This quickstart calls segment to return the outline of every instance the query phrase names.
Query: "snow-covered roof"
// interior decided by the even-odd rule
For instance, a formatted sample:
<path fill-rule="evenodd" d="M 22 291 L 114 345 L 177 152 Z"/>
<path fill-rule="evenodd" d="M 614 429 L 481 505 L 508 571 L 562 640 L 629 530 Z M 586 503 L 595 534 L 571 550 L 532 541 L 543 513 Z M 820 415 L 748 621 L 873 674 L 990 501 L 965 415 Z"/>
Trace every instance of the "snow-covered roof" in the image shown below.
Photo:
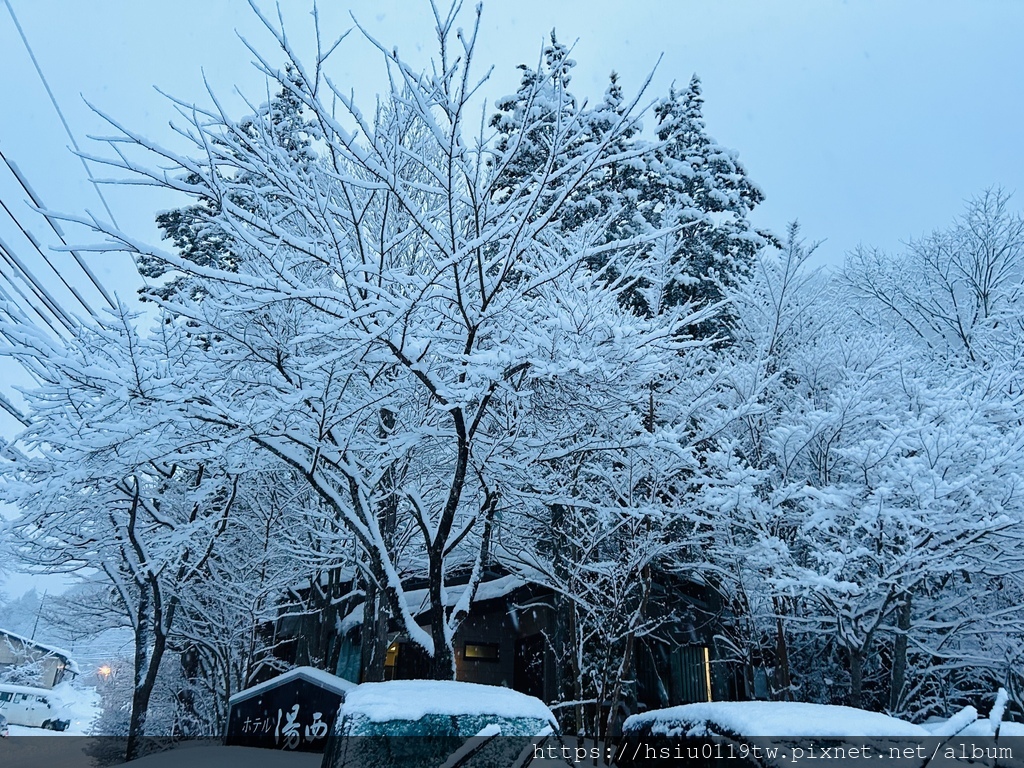
<path fill-rule="evenodd" d="M 61 648 L 32 640 L 11 631 L 0 628 L 0 634 L 13 639 L 25 645 L 36 648 L 52 656 L 59 656 L 65 660 L 65 667 L 74 674 L 79 674 L 78 664 L 71 657 L 69 652 Z"/>
<path fill-rule="evenodd" d="M 474 603 L 504 597 L 521 587 L 526 586 L 529 582 L 517 575 L 508 575 L 481 582 L 474 597 Z M 406 603 L 413 615 L 420 615 L 429 609 L 429 589 L 417 589 L 405 591 Z M 342 631 L 346 632 L 352 628 L 361 624 L 363 620 L 363 609 L 361 603 L 342 620 Z M 467 585 L 446 586 L 445 607 L 454 607 L 463 594 Z"/>
<path fill-rule="evenodd" d="M 294 580 L 288 587 L 291 591 L 298 593 L 309 589 L 313 583 L 313 579 L 309 577 L 305 577 Z M 354 580 L 356 576 L 356 569 L 354 568 L 340 568 L 337 575 L 341 582 L 350 582 Z M 320 572 L 316 580 L 319 586 L 323 588 L 329 586 L 331 574 L 327 572 Z"/>
<path fill-rule="evenodd" d="M 468 715 L 491 716 L 506 718 L 530 718 L 548 722 L 554 727 L 557 723 L 549 708 L 537 698 L 503 687 L 453 681 L 413 680 L 398 680 L 385 682 L 361 684 L 348 693 L 341 708 L 340 716 L 360 715 L 373 722 L 384 722 L 396 720 L 415 721 L 432 714 L 450 716 Z"/>
<path fill-rule="evenodd" d="M 741 737 L 923 737 L 932 735 L 921 726 L 879 713 L 843 706 L 790 702 L 758 702 L 714 702 L 690 704 L 652 711 L 628 717 L 623 726 L 624 731 L 634 731 L 649 728 L 655 734 L 670 736 L 701 735 L 726 731 Z"/>
<path fill-rule="evenodd" d="M 267 681 L 239 692 L 229 698 L 229 703 L 231 704 L 257 696 L 269 690 L 295 679 L 302 679 L 324 689 L 337 693 L 344 698 L 349 692 L 357 687 L 355 683 L 315 668 L 307 666 L 297 667 Z"/>

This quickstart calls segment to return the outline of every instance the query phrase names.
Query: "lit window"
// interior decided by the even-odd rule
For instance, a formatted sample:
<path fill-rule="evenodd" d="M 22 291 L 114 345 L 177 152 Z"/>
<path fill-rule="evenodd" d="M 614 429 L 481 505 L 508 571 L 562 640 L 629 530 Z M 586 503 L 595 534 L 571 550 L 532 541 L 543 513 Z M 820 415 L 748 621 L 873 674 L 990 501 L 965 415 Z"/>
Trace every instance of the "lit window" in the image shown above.
<path fill-rule="evenodd" d="M 471 660 L 497 662 L 499 659 L 499 645 L 495 643 L 480 643 L 467 641 L 464 646 L 464 659 Z"/>
<path fill-rule="evenodd" d="M 385 667 L 396 667 L 397 659 L 399 649 L 399 645 L 398 641 L 394 641 L 389 645 L 387 649 L 384 663 Z"/>

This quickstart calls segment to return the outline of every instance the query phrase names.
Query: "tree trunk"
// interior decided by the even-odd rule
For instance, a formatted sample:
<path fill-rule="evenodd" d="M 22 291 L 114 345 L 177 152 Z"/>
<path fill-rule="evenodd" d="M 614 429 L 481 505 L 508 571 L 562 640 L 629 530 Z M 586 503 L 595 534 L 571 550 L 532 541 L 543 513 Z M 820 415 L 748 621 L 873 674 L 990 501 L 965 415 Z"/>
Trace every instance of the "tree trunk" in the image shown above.
<path fill-rule="evenodd" d="M 850 689 L 850 706 L 857 708 L 862 707 L 863 687 L 863 673 L 864 649 L 856 649 L 850 648 L 849 653 L 851 682 Z"/>
<path fill-rule="evenodd" d="M 151 690 L 145 685 L 149 663 L 148 653 L 149 645 L 148 619 L 145 615 L 148 611 L 148 601 L 144 591 L 139 601 L 135 639 L 133 674 L 133 692 L 125 759 L 130 761 L 140 756 L 141 739 L 144 735 Z"/>
<path fill-rule="evenodd" d="M 455 680 L 454 653 L 446 633 L 447 618 L 442 596 L 444 553 L 438 548 L 432 548 L 428 551 L 429 565 L 429 582 L 430 604 L 428 613 L 434 649 L 430 667 L 431 680 Z"/>
<path fill-rule="evenodd" d="M 361 640 L 361 682 L 379 682 L 384 680 L 389 613 L 380 591 L 370 577 L 366 577 L 366 584 L 364 591 L 363 618 Z"/>
<path fill-rule="evenodd" d="M 907 591 L 897 609 L 897 625 L 898 631 L 894 640 L 889 709 L 892 713 L 897 713 L 901 710 L 906 682 L 908 639 L 908 633 L 911 627 L 912 609 L 911 593 Z"/>
<path fill-rule="evenodd" d="M 792 696 L 792 687 L 788 654 L 788 647 L 782 618 L 780 614 L 777 618 L 777 628 L 774 675 L 774 686 L 777 697 L 781 700 L 790 700 Z M 779 610 L 778 604 L 775 609 Z"/>
<path fill-rule="evenodd" d="M 384 680 L 388 632 L 391 616 L 385 597 L 372 577 L 367 577 L 363 616 L 361 656 L 362 682 L 376 682 Z M 398 512 L 397 467 L 392 463 L 381 477 L 381 489 L 384 495 L 377 513 L 378 525 L 389 557 L 394 557 L 394 543 Z M 378 436 L 385 441 L 392 435 L 397 422 L 397 413 L 389 408 L 381 408 L 379 412 L 379 423 Z"/>
<path fill-rule="evenodd" d="M 554 598 L 554 624 L 552 642 L 555 664 L 556 699 L 563 702 L 578 701 L 582 698 L 582 690 L 577 653 L 575 607 L 572 599 L 563 594 L 557 594 Z M 567 533 L 569 514 L 564 504 L 553 504 L 549 506 L 550 516 L 550 542 L 552 567 L 556 580 L 560 583 L 570 586 L 569 566 L 573 553 L 571 538 Z M 559 709 L 557 713 L 563 734 L 581 734 L 584 726 L 584 716 L 582 704 Z"/>
<path fill-rule="evenodd" d="M 184 684 L 181 689 L 175 693 L 177 701 L 179 713 L 175 723 L 176 732 L 175 737 L 188 738 L 198 735 L 196 729 L 199 725 L 200 718 L 196 710 L 195 693 L 195 687 L 200 675 L 199 651 L 194 645 L 190 645 L 179 653 L 180 674 Z"/>
<path fill-rule="evenodd" d="M 618 708 L 622 697 L 624 682 L 632 673 L 634 652 L 634 647 L 636 640 L 636 627 L 643 622 L 652 582 L 651 566 L 645 566 L 642 571 L 643 589 L 640 602 L 634 615 L 634 620 L 627 634 L 622 661 L 614 682 L 605 731 L 604 738 L 604 743 L 606 751 L 612 746 L 612 738 L 617 735 L 615 729 Z"/>
<path fill-rule="evenodd" d="M 145 731 L 149 705 L 158 672 L 166 647 L 166 636 L 158 624 L 160 617 L 147 615 L 151 612 L 148 590 L 143 586 L 136 614 L 136 621 L 132 706 L 126 748 L 126 761 L 130 761 L 141 756 L 140 752 Z M 151 622 L 153 631 L 152 653 L 150 653 L 150 630 Z"/>

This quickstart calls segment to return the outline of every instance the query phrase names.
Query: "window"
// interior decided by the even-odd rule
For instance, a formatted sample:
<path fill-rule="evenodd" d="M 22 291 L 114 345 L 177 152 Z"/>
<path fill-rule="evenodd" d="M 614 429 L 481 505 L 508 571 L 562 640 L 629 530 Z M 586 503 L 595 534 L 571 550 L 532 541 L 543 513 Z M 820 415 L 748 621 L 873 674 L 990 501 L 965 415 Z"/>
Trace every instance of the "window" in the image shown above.
<path fill-rule="evenodd" d="M 386 653 L 384 665 L 391 668 L 396 667 L 399 648 L 399 644 L 397 640 L 391 643 L 388 647 Z"/>
<path fill-rule="evenodd" d="M 0 692 L 0 702 L 8 702 L 12 701 L 13 694 L 9 692 Z"/>
<path fill-rule="evenodd" d="M 470 660 L 493 662 L 499 661 L 499 645 L 495 643 L 483 643 L 467 641 L 464 645 L 464 650 L 463 655 L 465 659 Z"/>

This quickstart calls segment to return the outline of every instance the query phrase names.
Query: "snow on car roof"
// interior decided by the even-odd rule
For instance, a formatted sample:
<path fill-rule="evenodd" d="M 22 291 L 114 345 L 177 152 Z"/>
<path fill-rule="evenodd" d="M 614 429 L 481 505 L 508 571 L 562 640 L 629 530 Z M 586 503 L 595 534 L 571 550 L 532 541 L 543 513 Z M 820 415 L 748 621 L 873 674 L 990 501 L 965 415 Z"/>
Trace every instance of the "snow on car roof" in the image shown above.
<path fill-rule="evenodd" d="M 0 683 L 0 690 L 10 693 L 16 693 L 35 696 L 52 697 L 53 693 L 52 689 L 26 686 L 12 684 Z"/>
<path fill-rule="evenodd" d="M 428 715 L 489 715 L 508 718 L 531 718 L 557 725 L 554 716 L 546 705 L 537 698 L 507 688 L 465 682 L 420 680 L 402 680 L 377 683 L 364 683 L 349 692 L 341 708 L 341 716 L 360 714 L 373 722 L 400 720 L 414 721 Z"/>
<path fill-rule="evenodd" d="M 339 694 L 343 697 L 358 686 L 353 682 L 309 666 L 298 667 L 257 685 L 239 692 L 230 697 L 229 702 L 230 704 L 247 699 L 295 679 L 303 679 L 316 685 Z"/>
<path fill-rule="evenodd" d="M 688 704 L 630 716 L 623 725 L 624 730 L 636 730 L 650 725 L 654 733 L 669 735 L 702 735 L 706 726 L 709 731 L 726 730 L 739 736 L 806 737 L 834 737 L 857 736 L 892 737 L 923 737 L 931 734 L 920 726 L 879 713 L 843 706 L 788 702 L 715 702 Z"/>

